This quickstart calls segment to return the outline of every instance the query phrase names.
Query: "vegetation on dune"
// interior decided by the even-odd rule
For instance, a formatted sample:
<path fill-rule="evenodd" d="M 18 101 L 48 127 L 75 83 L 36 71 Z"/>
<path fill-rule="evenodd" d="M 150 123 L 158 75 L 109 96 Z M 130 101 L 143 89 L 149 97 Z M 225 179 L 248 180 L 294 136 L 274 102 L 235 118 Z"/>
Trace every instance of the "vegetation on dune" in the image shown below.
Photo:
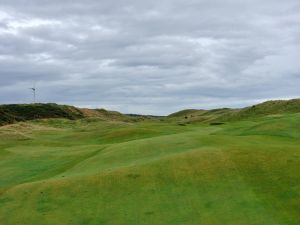
<path fill-rule="evenodd" d="M 250 118 L 254 118 L 260 116 L 272 115 L 276 114 L 289 113 L 300 113 L 300 99 L 294 99 L 292 100 L 283 100 L 269 101 L 249 107 L 247 107 L 238 111 L 237 112 L 232 114 L 224 115 L 218 119 L 229 120 L 237 120 Z"/>
<path fill-rule="evenodd" d="M 166 119 L 169 121 L 177 121 L 180 125 L 184 125 L 187 123 L 199 122 L 216 123 L 254 118 L 261 116 L 285 113 L 295 113 L 300 112 L 300 99 L 296 99 L 287 101 L 281 100 L 264 102 L 264 103 L 241 109 L 235 109 L 225 108 L 209 110 L 202 110 L 190 109 L 184 110 L 171 114 L 167 117 L 146 115 L 128 114 L 125 115 L 115 111 L 110 111 L 103 109 L 95 109 L 77 108 L 72 106 L 52 104 L 34 104 L 12 105 L 0 105 L 0 126 L 17 122 L 36 119 L 53 118 L 62 118 L 74 120 L 74 119 L 91 118 L 96 118 L 106 120 L 125 121 L 129 122 L 130 121 L 135 122 L 149 120 L 161 121 Z"/>
<path fill-rule="evenodd" d="M 210 123 L 219 122 L 234 121 L 255 118 L 262 116 L 278 114 L 287 113 L 300 113 L 300 99 L 294 99 L 292 100 L 284 100 L 268 101 L 263 103 L 240 109 L 233 109 L 227 108 L 207 110 L 185 110 L 175 113 L 169 115 L 168 118 L 171 119 L 181 119 L 181 121 L 186 123 L 197 122 L 206 122 Z"/>
<path fill-rule="evenodd" d="M 103 109 L 93 109 L 79 108 L 79 112 L 80 110 L 83 114 L 85 118 L 100 118 L 104 120 L 118 120 L 122 121 L 127 120 L 129 119 L 124 115 L 119 112 L 115 111 L 110 111 Z"/>
<path fill-rule="evenodd" d="M 73 106 L 69 106 L 53 104 L 28 104 L 20 105 L 17 104 L 13 105 L 0 105 L 0 125 L 8 124 L 16 122 L 36 119 L 49 118 L 61 118 L 74 119 L 83 118 L 83 113 L 79 110 Z"/>
<path fill-rule="evenodd" d="M 176 117 L 184 117 L 186 116 L 194 114 L 192 113 L 206 112 L 206 110 L 189 109 L 188 109 L 184 109 L 186 110 L 183 110 L 173 113 L 167 116 L 171 118 Z"/>
<path fill-rule="evenodd" d="M 64 105 L 60 105 L 51 103 L 52 104 L 24 104 L 4 105 L 0 105 L 0 126 L 2 125 L 9 124 L 17 122 L 38 119 L 63 118 L 73 120 L 78 119 L 95 117 L 100 119 L 107 120 L 128 120 L 128 118 L 122 114 L 118 112 L 113 111 L 109 111 L 102 109 L 89 109 L 77 108 L 73 106 Z"/>

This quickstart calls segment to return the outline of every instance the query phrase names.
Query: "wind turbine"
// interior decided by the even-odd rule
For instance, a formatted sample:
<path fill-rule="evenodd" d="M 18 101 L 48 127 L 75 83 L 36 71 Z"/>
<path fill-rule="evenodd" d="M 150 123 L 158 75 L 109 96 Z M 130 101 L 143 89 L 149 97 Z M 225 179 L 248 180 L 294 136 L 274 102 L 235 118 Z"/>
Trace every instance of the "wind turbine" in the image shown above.
<path fill-rule="evenodd" d="M 37 103 L 36 102 L 36 88 L 34 84 L 34 87 L 30 88 L 33 92 L 33 104 Z"/>

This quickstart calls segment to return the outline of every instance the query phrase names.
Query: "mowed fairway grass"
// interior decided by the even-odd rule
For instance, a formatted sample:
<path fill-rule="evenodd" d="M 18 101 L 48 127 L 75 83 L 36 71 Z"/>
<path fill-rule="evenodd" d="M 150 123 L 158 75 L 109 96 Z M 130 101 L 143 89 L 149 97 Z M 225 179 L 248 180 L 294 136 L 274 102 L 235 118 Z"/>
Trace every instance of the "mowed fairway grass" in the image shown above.
<path fill-rule="evenodd" d="M 86 119 L 74 121 L 53 119 L 29 122 L 0 127 L 0 225 L 7 225 L 228 225 L 300 225 L 300 114 L 287 114 L 259 118 L 247 121 L 229 122 L 219 126 L 197 123 L 180 126 L 176 122 L 160 121 L 148 121 L 132 123 L 102 121 L 95 119 Z"/>

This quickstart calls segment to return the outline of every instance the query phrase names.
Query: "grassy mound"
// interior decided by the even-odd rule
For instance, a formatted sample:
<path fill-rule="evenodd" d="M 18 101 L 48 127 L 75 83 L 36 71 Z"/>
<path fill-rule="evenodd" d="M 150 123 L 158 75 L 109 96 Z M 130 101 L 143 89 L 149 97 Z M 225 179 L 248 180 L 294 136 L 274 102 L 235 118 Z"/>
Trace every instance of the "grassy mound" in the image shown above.
<path fill-rule="evenodd" d="M 189 123 L 200 122 L 210 123 L 212 124 L 229 121 L 233 121 L 249 119 L 269 115 L 289 113 L 300 113 L 300 99 L 294 99 L 292 100 L 286 100 L 270 101 L 249 107 L 238 109 L 225 108 L 209 110 L 202 110 L 190 109 L 184 110 L 171 114 L 167 117 L 130 114 L 125 115 L 115 111 L 110 111 L 103 109 L 95 109 L 77 108 L 72 106 L 52 104 L 37 104 L 5 105 L 0 105 L 0 126 L 17 122 L 37 119 L 62 118 L 74 120 L 74 119 L 89 118 L 96 118 L 101 120 L 112 121 L 140 122 L 145 121 L 175 121 L 181 125 L 185 125 Z"/>
<path fill-rule="evenodd" d="M 251 118 L 255 118 L 261 116 L 272 115 L 290 113 L 300 113 L 300 99 L 295 99 L 291 100 L 283 100 L 269 101 L 249 107 L 247 107 L 237 111 L 236 113 L 224 115 L 219 119 L 228 120 L 238 120 Z"/>
<path fill-rule="evenodd" d="M 10 124 L 23 121 L 39 119 L 46 119 L 57 118 L 68 119 L 72 120 L 86 118 L 96 118 L 104 120 L 130 120 L 126 116 L 118 112 L 112 111 L 108 111 L 104 109 L 91 109 L 77 108 L 73 106 L 53 104 L 15 104 L 13 105 L 0 105 L 0 125 Z"/>
<path fill-rule="evenodd" d="M 110 111 L 103 109 L 95 109 L 79 108 L 80 112 L 82 112 L 85 118 L 99 118 L 105 120 L 124 120 L 128 119 L 127 117 L 119 112 L 115 111 Z"/>
<path fill-rule="evenodd" d="M 227 108 L 208 110 L 183 110 L 179 112 L 171 114 L 167 117 L 170 119 L 175 119 L 179 120 L 184 123 L 199 122 L 221 122 L 242 120 L 260 117 L 263 116 L 280 114 L 291 113 L 300 113 L 300 99 L 294 99 L 292 100 L 284 100 L 268 101 L 263 103 L 240 109 L 231 109 Z"/>
<path fill-rule="evenodd" d="M 170 118 L 179 117 L 183 117 L 187 116 L 192 115 L 195 113 L 206 112 L 206 110 L 189 109 L 183 110 L 182 110 L 171 114 L 167 116 Z"/>
<path fill-rule="evenodd" d="M 52 104 L 16 104 L 12 105 L 0 105 L 0 125 L 8 124 L 16 122 L 36 119 L 51 118 L 59 118 L 74 119 L 83 118 L 83 113 L 75 107 L 71 106 Z"/>

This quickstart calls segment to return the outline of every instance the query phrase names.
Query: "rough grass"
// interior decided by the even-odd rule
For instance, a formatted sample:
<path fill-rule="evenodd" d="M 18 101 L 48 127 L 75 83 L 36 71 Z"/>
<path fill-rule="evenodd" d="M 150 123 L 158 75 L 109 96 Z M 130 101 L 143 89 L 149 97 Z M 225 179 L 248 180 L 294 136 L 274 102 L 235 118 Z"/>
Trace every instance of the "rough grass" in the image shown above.
<path fill-rule="evenodd" d="M 190 124 L 186 126 L 180 126 L 175 122 L 146 122 L 133 123 L 104 121 L 100 119 L 70 121 L 57 119 L 33 121 L 0 128 L 0 224 L 7 225 L 61 225 L 136 225 L 197 225 L 201 224 L 210 225 L 298 225 L 300 221 L 300 146 L 300 114 L 284 114 L 279 116 L 267 116 L 252 120 L 228 122 L 220 126 L 214 126 L 202 124 Z"/>
<path fill-rule="evenodd" d="M 85 118 L 97 118 L 97 119 L 113 121 L 113 120 L 120 121 L 131 120 L 119 112 L 109 111 L 102 109 L 89 109 L 77 108 L 73 106 L 63 105 L 59 105 L 51 103 L 49 104 L 22 104 L 4 105 L 0 105 L 0 126 L 3 125 L 10 124 L 23 121 L 42 119 L 60 118 L 65 119 L 73 120 Z"/>
<path fill-rule="evenodd" d="M 44 118 L 61 118 L 74 119 L 83 118 L 83 113 L 78 109 L 72 106 L 59 105 L 55 104 L 23 104 L 25 105 L 18 104 L 13 105 L 0 105 L 0 125 L 9 124 L 16 122 Z"/>
<path fill-rule="evenodd" d="M 271 115 L 277 115 L 291 113 L 300 113 L 300 99 L 294 99 L 290 100 L 282 100 L 268 101 L 263 103 L 240 109 L 235 109 L 225 108 L 209 110 L 183 110 L 176 113 L 170 114 L 168 117 L 169 120 L 176 120 L 180 119 L 181 123 L 208 122 L 206 123 L 219 122 L 239 121 L 243 120 L 254 119 L 260 117 Z"/>

